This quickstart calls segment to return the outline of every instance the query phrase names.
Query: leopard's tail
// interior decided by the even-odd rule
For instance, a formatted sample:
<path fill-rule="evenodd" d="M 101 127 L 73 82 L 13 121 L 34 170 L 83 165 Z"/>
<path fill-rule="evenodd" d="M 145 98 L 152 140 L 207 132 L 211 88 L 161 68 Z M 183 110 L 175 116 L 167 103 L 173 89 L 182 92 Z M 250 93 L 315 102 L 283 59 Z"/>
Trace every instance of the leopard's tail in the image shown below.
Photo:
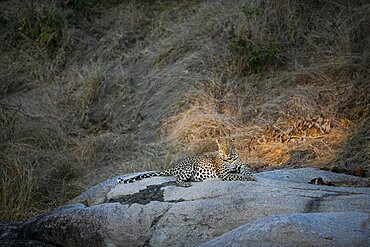
<path fill-rule="evenodd" d="M 120 183 L 130 183 L 147 178 L 158 176 L 171 176 L 172 174 L 171 169 L 168 170 L 160 172 L 153 172 L 142 174 L 129 178 L 121 178 L 121 177 L 116 180 Z"/>

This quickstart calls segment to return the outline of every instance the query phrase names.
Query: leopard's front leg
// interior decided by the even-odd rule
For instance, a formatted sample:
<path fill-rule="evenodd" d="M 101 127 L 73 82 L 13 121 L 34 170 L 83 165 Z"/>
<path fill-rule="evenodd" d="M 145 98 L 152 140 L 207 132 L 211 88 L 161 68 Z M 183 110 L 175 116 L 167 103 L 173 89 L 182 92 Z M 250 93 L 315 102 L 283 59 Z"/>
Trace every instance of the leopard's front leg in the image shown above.
<path fill-rule="evenodd" d="M 224 175 L 220 178 L 224 181 L 257 181 L 254 176 L 250 174 L 251 175 L 234 174 L 229 173 Z"/>

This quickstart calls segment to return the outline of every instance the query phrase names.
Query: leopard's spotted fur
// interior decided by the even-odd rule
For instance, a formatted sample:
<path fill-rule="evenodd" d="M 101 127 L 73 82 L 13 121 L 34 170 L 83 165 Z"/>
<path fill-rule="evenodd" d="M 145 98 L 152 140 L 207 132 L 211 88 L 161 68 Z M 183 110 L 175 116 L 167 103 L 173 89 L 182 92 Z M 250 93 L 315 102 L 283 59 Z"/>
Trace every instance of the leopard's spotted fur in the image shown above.
<path fill-rule="evenodd" d="M 217 140 L 218 148 L 219 148 L 218 153 L 215 157 L 211 158 L 207 157 L 189 157 L 177 161 L 174 167 L 161 172 L 153 172 L 140 175 L 128 179 L 122 178 L 117 179 L 119 183 L 129 183 L 146 178 L 157 176 L 175 176 L 177 179 L 177 183 L 181 184 L 187 181 L 202 181 L 208 178 L 220 178 L 224 180 L 230 181 L 234 180 L 255 181 L 255 179 L 251 172 L 249 172 L 247 168 L 240 159 L 236 151 L 233 141 L 227 140 L 221 141 Z"/>

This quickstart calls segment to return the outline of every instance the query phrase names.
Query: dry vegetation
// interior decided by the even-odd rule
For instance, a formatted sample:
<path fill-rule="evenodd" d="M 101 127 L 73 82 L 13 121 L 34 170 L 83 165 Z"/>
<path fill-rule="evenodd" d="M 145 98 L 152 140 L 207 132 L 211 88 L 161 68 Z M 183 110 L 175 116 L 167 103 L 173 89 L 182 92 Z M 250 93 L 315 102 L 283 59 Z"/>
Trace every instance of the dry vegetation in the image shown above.
<path fill-rule="evenodd" d="M 0 2 L 0 53 L 0 221 L 21 219 L 62 204 L 89 186 L 124 172 L 162 169 L 179 156 L 200 154 L 215 151 L 215 138 L 233 136 L 237 141 L 237 147 L 244 161 L 256 170 L 284 167 L 314 166 L 369 177 L 370 149 L 369 11 L 370 5 L 364 1 L 297 1 L 228 0 L 222 1 L 117 1 L 76 0 L 60 1 L 8 1 Z"/>

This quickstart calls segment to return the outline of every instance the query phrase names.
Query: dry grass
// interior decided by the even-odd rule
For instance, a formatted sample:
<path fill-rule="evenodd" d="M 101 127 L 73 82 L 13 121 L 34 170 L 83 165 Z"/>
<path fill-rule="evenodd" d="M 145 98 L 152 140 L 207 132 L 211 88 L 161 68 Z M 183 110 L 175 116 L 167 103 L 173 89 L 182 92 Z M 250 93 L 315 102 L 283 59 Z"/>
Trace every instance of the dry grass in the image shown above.
<path fill-rule="evenodd" d="M 206 153 L 215 150 L 215 137 L 236 137 L 238 150 L 244 160 L 256 170 L 283 167 L 315 166 L 365 176 L 369 176 L 369 112 L 370 98 L 367 34 L 369 4 L 359 2 L 331 1 L 304 2 L 300 1 L 154 1 L 130 1 L 120 4 L 116 1 L 1 1 L 1 16 L 0 100 L 0 176 L 1 186 L 0 221 L 22 219 L 64 203 L 87 187 L 123 172 L 164 169 L 172 161 L 181 156 Z M 249 48 L 261 48 L 271 38 L 276 40 L 277 53 L 267 61 L 257 57 L 258 70 L 245 69 L 245 61 L 253 61 Z M 54 26 L 48 22 L 44 25 L 53 27 L 51 33 L 37 28 L 36 22 L 50 18 L 60 24 Z M 231 29 L 239 47 L 240 52 L 230 51 L 230 35 Z M 30 22 L 26 37 L 21 36 L 17 27 L 25 21 Z M 247 15 L 242 12 L 243 5 L 260 13 Z"/>
<path fill-rule="evenodd" d="M 276 38 L 279 44 L 278 63 L 268 72 L 243 75 L 243 64 L 239 57 L 224 51 L 216 51 L 211 48 L 213 63 L 220 67 L 221 74 L 217 74 L 219 78 L 209 78 L 210 83 L 198 90 L 189 92 L 184 98 L 187 108 L 180 102 L 180 113 L 171 117 L 165 124 L 169 140 L 182 150 L 187 148 L 191 152 L 200 152 L 213 148 L 212 144 L 216 137 L 230 135 L 237 138 L 239 150 L 244 160 L 256 168 L 271 166 L 313 166 L 324 167 L 335 161 L 345 141 L 353 130 L 368 116 L 369 96 L 368 69 L 359 62 L 361 58 L 357 41 L 362 36 L 357 29 L 366 22 L 363 10 L 370 6 L 346 6 L 339 2 L 335 4 L 323 1 L 316 4 L 294 2 L 266 2 L 262 6 L 260 1 L 250 1 L 249 6 L 261 10 L 261 15 L 247 18 L 237 9 L 230 7 L 225 11 L 234 11 L 227 16 L 233 19 L 235 33 L 252 43 L 257 43 L 270 37 Z M 356 109 L 352 108 L 356 119 L 342 115 L 343 106 L 355 99 L 359 101 Z M 227 38 L 226 30 L 220 30 L 220 40 Z M 368 169 L 368 165 L 362 161 L 358 166 Z M 327 11 L 337 13 L 328 19 Z M 363 93 L 351 91 L 358 87 Z M 301 16 L 303 10 L 307 15 Z"/>
<path fill-rule="evenodd" d="M 34 184 L 33 177 L 31 173 L 32 170 L 28 167 L 25 167 L 25 164 L 19 164 L 19 161 L 13 159 L 13 163 L 8 163 L 7 167 L 2 167 L 1 182 L 1 209 L 0 214 L 2 219 L 13 220 L 27 216 L 30 214 L 35 213 L 35 208 L 32 202 L 32 191 L 34 188 Z M 5 166 L 4 162 L 1 166 Z M 13 193 L 8 193 L 11 191 Z"/>

